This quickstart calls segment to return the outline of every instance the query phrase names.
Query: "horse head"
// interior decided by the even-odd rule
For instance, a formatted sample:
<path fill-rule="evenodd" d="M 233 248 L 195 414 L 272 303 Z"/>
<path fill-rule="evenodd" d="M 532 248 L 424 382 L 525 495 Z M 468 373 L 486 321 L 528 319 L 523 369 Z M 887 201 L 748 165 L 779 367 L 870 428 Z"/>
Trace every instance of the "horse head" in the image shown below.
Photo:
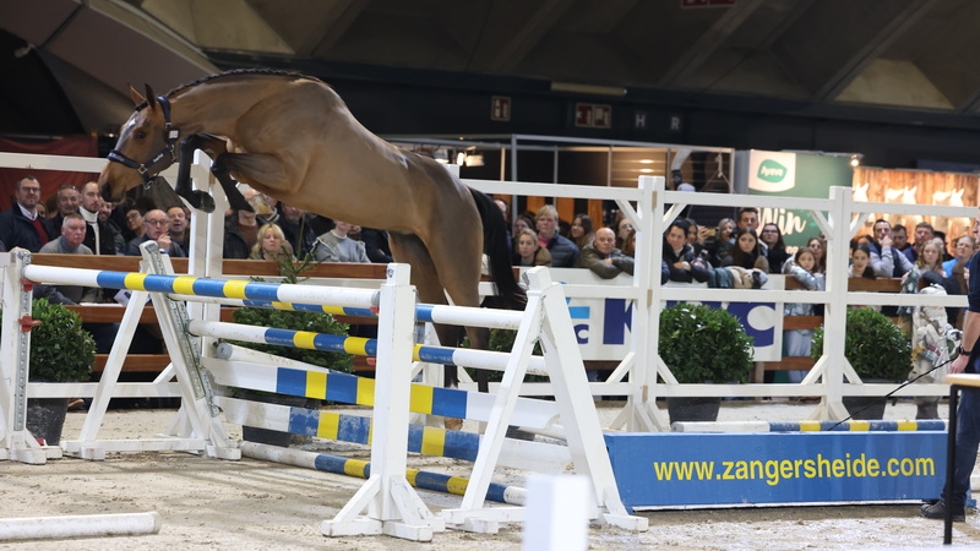
<path fill-rule="evenodd" d="M 127 191 L 141 184 L 148 185 L 153 178 L 176 161 L 177 153 L 175 148 L 177 132 L 170 123 L 169 101 L 164 97 L 155 97 L 151 88 L 147 84 L 145 97 L 131 87 L 131 96 L 137 108 L 126 123 L 122 125 L 116 146 L 108 155 L 109 162 L 100 175 L 99 182 L 103 197 L 107 200 L 115 202 L 121 200 Z"/>

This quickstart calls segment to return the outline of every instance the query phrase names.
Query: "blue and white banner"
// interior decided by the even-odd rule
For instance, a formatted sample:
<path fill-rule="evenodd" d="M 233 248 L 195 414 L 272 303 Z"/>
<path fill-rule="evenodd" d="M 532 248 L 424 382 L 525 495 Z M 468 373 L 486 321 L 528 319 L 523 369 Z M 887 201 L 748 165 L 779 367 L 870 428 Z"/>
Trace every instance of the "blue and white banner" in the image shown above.
<path fill-rule="evenodd" d="M 622 298 L 568 298 L 568 305 L 576 335 L 584 360 L 621 360 L 629 351 L 633 310 L 632 302 Z M 782 305 L 773 302 L 739 303 L 702 302 L 711 307 L 725 309 L 739 319 L 746 331 L 754 340 L 753 361 L 779 361 L 782 356 L 782 330 L 783 324 Z M 632 277 L 622 274 L 611 280 L 603 280 L 587 270 L 575 269 L 552 269 L 554 280 L 569 284 L 622 286 L 632 284 Z M 784 276 L 771 276 L 764 289 L 783 289 Z M 707 286 L 703 284 L 671 283 L 664 288 L 676 287 Z"/>
<path fill-rule="evenodd" d="M 646 433 L 610 434 L 605 437 L 616 480 L 624 504 L 629 507 L 650 507 L 729 504 L 808 503 L 859 501 L 913 500 L 937 498 L 945 480 L 946 433 L 942 431 L 916 431 L 909 432 L 735 433 Z"/>

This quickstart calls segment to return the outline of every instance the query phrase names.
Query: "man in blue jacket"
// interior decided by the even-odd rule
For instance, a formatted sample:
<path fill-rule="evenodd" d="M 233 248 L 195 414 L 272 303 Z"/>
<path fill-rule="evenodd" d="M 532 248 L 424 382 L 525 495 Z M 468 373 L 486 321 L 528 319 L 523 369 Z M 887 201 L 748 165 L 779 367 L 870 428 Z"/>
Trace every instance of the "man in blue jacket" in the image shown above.
<path fill-rule="evenodd" d="M 15 204 L 8 210 L 0 214 L 0 238 L 9 248 L 20 247 L 37 253 L 41 247 L 48 242 L 52 233 L 46 220 L 38 214 L 37 205 L 40 200 L 40 184 L 34 176 L 28 175 L 18 181 L 15 191 Z"/>
<path fill-rule="evenodd" d="M 948 507 L 952 509 L 952 517 L 955 522 L 965 522 L 965 504 L 971 476 L 980 446 L 980 389 L 963 389 L 957 411 L 949 413 L 956 416 L 957 425 L 955 457 L 952 490 L 944 489 L 940 500 L 936 503 L 923 505 L 919 513 L 926 518 L 944 519 Z M 977 350 L 977 342 L 980 337 L 980 253 L 975 253 L 968 263 L 969 277 L 968 309 L 964 318 L 962 344 L 958 350 L 959 354 L 949 366 L 949 373 L 980 373 L 980 350 Z M 980 235 L 980 214 L 978 214 L 972 229 L 974 235 Z"/>

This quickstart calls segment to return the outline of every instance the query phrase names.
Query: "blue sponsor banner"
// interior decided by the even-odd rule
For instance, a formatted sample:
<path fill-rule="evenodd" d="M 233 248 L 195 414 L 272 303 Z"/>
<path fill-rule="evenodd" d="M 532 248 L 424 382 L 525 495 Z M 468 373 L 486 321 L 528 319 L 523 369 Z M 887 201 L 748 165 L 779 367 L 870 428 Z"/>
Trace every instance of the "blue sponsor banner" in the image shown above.
<path fill-rule="evenodd" d="M 805 503 L 852 501 L 916 500 L 937 498 L 945 480 L 946 433 L 942 431 L 907 432 L 741 433 L 626 433 L 605 435 L 612 465 L 623 503 L 628 507 L 734 504 Z"/>
<path fill-rule="evenodd" d="M 575 335 L 584 360 L 620 360 L 631 350 L 633 302 L 622 298 L 566 298 Z M 738 318 L 746 332 L 754 340 L 753 357 L 754 361 L 776 361 L 782 358 L 782 304 L 762 301 L 749 303 L 739 302 L 726 303 L 716 302 L 704 302 L 708 307 L 725 309 Z M 623 286 L 632 284 L 631 276 L 621 275 L 611 280 L 600 279 L 589 270 L 556 268 L 552 270 L 553 277 L 564 284 Z M 672 288 L 708 287 L 705 285 L 670 282 L 663 287 L 663 294 L 668 297 Z M 764 288 L 782 289 L 784 285 L 783 275 L 772 275 Z M 761 292 L 760 299 L 766 295 Z M 668 305 L 675 301 L 666 301 Z"/>

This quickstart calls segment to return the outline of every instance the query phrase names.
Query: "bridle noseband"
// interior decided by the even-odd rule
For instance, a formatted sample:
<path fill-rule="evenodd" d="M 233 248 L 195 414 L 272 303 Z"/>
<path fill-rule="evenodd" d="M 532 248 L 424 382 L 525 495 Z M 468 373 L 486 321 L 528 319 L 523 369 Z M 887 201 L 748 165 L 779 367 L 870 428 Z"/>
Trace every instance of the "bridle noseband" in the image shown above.
<path fill-rule="evenodd" d="M 140 163 L 126 156 L 116 149 L 111 150 L 107 157 L 109 161 L 119 163 L 127 167 L 134 169 L 144 178 L 144 188 L 149 188 L 151 182 L 161 170 L 177 161 L 176 143 L 180 131 L 171 123 L 170 102 L 165 96 L 158 96 L 157 100 L 161 106 L 165 120 L 165 144 L 162 150 L 145 163 Z"/>

